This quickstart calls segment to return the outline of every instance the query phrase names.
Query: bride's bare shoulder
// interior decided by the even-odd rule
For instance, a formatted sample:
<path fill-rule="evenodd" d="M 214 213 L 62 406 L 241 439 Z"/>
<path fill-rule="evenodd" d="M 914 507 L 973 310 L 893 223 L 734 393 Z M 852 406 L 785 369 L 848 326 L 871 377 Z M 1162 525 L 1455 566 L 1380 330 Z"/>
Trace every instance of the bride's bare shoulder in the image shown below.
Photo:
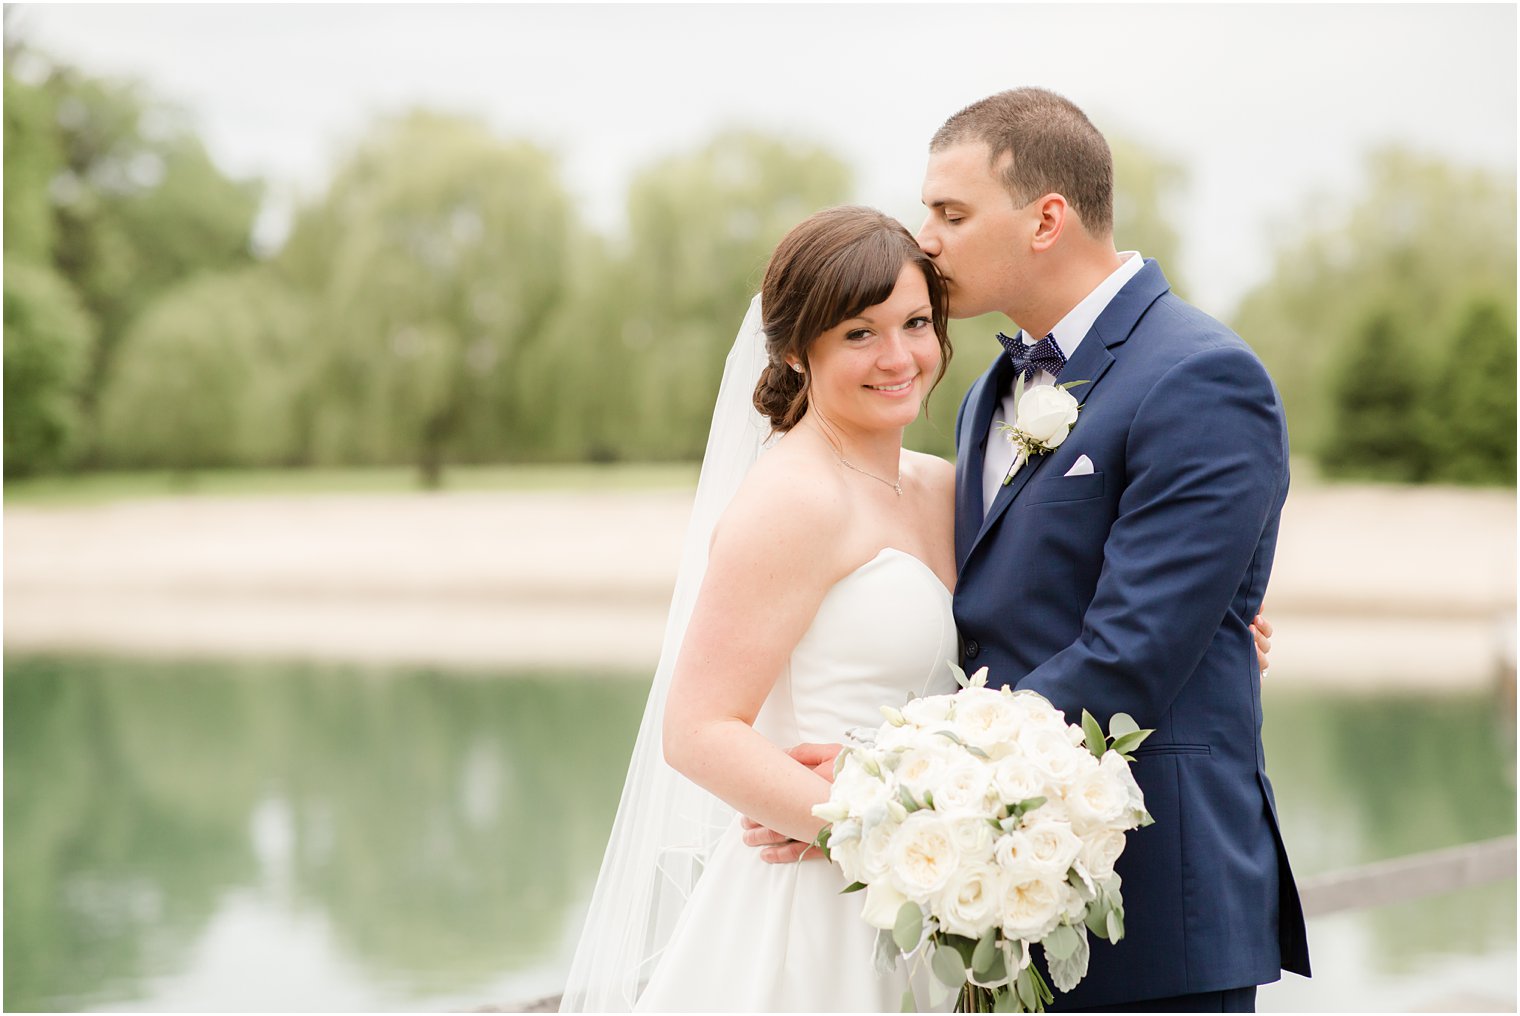
<path fill-rule="evenodd" d="M 955 478 L 955 466 L 953 462 L 935 455 L 904 449 L 903 454 L 904 467 L 927 489 L 933 494 L 953 497 Z"/>
<path fill-rule="evenodd" d="M 713 546 L 716 551 L 721 544 L 746 554 L 773 553 L 791 560 L 821 555 L 830 559 L 848 525 L 850 514 L 848 492 L 836 468 L 813 451 L 783 440 L 762 455 L 751 469 L 714 530 Z"/>

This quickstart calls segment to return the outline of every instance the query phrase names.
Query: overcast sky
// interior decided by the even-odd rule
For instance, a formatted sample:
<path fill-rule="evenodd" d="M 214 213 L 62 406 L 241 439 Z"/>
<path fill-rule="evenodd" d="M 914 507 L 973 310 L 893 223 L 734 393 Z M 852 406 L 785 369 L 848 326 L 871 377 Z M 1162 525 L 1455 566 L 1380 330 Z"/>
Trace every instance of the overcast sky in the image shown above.
<path fill-rule="evenodd" d="M 828 143 L 855 166 L 859 187 L 854 199 L 880 207 L 916 228 L 926 141 L 947 115 L 988 93 L 1023 84 L 1041 84 L 1073 98 L 1106 133 L 1126 135 L 1185 164 L 1191 181 L 1177 224 L 1184 241 L 1181 270 L 1201 306 L 1221 315 L 1269 271 L 1273 237 L 1313 225 L 1353 196 L 1365 151 L 1388 141 L 1513 174 L 1516 163 L 1516 7 L 1507 3 L 1471 5 L 840 5 L 162 6 L 8 5 L 8 30 L 94 74 L 140 77 L 156 95 L 188 108 L 217 162 L 234 175 L 261 175 L 273 184 L 266 228 L 275 232 L 292 195 L 319 190 L 336 157 L 374 115 L 419 106 L 480 114 L 504 134 L 528 137 L 555 149 L 590 222 L 617 229 L 624 187 L 634 170 L 665 153 L 698 145 L 723 125 L 748 124 Z"/>

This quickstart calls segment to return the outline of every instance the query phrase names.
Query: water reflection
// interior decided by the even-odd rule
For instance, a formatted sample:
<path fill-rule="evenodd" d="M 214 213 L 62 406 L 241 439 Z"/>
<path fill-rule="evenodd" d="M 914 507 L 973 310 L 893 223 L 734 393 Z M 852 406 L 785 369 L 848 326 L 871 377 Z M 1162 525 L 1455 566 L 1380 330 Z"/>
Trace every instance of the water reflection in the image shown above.
<path fill-rule="evenodd" d="M 243 887 L 294 920 L 317 913 L 331 930 L 337 949 L 388 986 L 392 1004 L 485 988 L 506 970 L 533 965 L 566 936 L 567 901 L 575 901 L 599 861 L 645 689 L 630 680 L 515 678 L 511 681 L 314 667 L 183 666 L 9 660 L 5 682 L 5 1007 L 63 1009 L 144 999 L 147 983 L 183 964 L 220 909 Z M 201 1005 L 238 1007 L 237 986 L 228 984 L 228 997 Z"/>
<path fill-rule="evenodd" d="M 309 666 L 159 664 L 12 658 L 5 675 L 5 1006 L 9 1009 L 398 1009 L 501 1005 L 557 990 L 603 847 L 646 688 L 638 680 L 522 674 L 481 676 Z M 1301 876 L 1514 831 L 1514 736 L 1483 697 L 1370 698 L 1272 694 L 1267 709 L 1268 754 L 1285 830 Z M 1288 997 L 1317 1008 L 1358 1008 L 1368 989 L 1438 972 L 1446 955 L 1498 957 L 1514 975 L 1515 910 L 1513 884 L 1314 922 L 1310 932 L 1323 975 Z"/>
<path fill-rule="evenodd" d="M 1490 695 L 1310 694 L 1269 693 L 1264 738 L 1284 832 L 1299 877 L 1516 832 L 1514 719 Z M 1513 1005 L 1516 929 L 1515 882 L 1511 881 L 1310 922 L 1316 972 L 1314 987 L 1296 986 L 1284 998 L 1315 999 L 1321 1008 L 1379 1008 L 1367 992 L 1407 977 L 1406 1006 L 1415 1002 L 1408 992 L 1428 987 L 1454 965 L 1489 955 L 1507 961 L 1491 988 Z M 1347 963 L 1361 975 L 1347 980 Z M 1354 960 L 1341 955 L 1355 944 Z"/>

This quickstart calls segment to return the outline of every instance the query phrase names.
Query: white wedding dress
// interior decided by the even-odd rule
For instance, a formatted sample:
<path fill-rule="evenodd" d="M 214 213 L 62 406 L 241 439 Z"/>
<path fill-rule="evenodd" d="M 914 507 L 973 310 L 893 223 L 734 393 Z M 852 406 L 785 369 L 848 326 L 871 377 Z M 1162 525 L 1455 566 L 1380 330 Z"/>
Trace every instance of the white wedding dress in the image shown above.
<path fill-rule="evenodd" d="M 839 895 L 846 882 L 837 866 L 815 859 L 784 865 L 763 863 L 756 849 L 743 845 L 737 818 L 720 839 L 638 1003 L 638 1011 L 898 1011 L 909 978 L 901 963 L 891 975 L 878 974 L 872 961 L 876 931 L 860 918 L 863 894 Z M 902 551 L 888 547 L 830 588 L 757 718 L 754 728 L 783 749 L 802 742 L 840 742 L 848 728 L 881 724 L 880 705 L 902 705 L 910 691 L 921 696 L 955 690 L 949 667 L 958 651 L 949 591 L 925 563 Z M 927 979 L 922 973 L 913 978 L 920 1007 L 927 1004 Z"/>

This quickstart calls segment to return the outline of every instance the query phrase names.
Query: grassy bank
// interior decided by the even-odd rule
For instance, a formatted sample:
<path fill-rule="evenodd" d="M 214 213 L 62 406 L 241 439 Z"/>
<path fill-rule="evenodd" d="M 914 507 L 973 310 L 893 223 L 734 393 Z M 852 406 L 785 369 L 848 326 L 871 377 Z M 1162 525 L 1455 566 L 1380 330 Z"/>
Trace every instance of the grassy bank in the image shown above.
<path fill-rule="evenodd" d="M 127 471 L 51 476 L 9 481 L 4 484 L 5 505 L 97 504 L 114 501 L 175 496 L 219 496 L 414 493 L 422 489 L 416 469 L 408 467 L 353 467 L 318 469 L 210 470 L 189 472 Z M 513 491 L 560 491 L 689 489 L 695 485 L 698 469 L 695 463 L 663 463 L 659 464 L 457 466 L 446 470 L 440 490 L 484 492 Z"/>

